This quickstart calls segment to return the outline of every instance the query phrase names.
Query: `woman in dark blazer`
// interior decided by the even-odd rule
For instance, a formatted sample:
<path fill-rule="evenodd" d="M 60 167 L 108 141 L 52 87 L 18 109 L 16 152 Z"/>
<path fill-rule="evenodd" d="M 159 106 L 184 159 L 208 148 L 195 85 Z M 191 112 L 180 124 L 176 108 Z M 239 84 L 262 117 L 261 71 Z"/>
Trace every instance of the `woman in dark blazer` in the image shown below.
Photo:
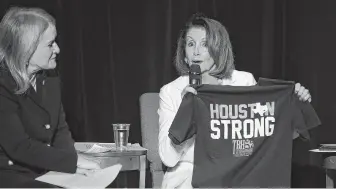
<path fill-rule="evenodd" d="M 62 107 L 60 91 L 60 82 L 59 78 L 54 70 L 56 63 L 55 59 L 60 50 L 55 41 L 56 35 L 56 31 L 55 22 L 52 16 L 40 9 L 34 8 L 20 8 L 14 7 L 9 9 L 0 24 L 0 187 L 50 187 L 50 185 L 33 180 L 44 173 L 51 170 L 54 171 L 72 173 L 78 172 L 84 174 L 86 170 L 99 169 L 99 165 L 80 156 L 78 156 L 74 148 L 74 142 L 65 120 L 65 114 Z"/>

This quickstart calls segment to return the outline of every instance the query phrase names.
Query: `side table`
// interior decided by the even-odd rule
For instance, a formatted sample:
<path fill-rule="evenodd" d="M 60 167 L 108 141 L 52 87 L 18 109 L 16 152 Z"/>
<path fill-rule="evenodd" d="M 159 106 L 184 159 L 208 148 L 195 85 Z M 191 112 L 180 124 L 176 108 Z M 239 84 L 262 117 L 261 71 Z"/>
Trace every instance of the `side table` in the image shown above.
<path fill-rule="evenodd" d="M 107 152 L 99 153 L 85 153 L 85 155 L 92 157 L 96 160 L 100 162 L 101 169 L 102 168 L 108 167 L 119 163 L 122 165 L 121 171 L 123 171 L 138 170 L 140 175 L 139 180 L 139 188 L 145 188 L 146 163 L 146 161 L 147 149 L 142 147 L 138 144 L 129 144 L 127 150 L 125 151 L 120 151 L 112 150 Z M 109 143 L 113 145 L 115 144 L 111 143 Z"/>

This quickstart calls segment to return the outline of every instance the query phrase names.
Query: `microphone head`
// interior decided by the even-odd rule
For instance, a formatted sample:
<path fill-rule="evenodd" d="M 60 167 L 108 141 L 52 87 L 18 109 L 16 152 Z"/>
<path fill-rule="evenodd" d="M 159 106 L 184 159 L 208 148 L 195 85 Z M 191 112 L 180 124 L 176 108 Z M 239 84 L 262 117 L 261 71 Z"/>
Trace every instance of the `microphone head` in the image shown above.
<path fill-rule="evenodd" d="M 201 69 L 199 65 L 197 64 L 193 64 L 190 66 L 189 75 L 189 83 L 192 85 L 200 85 L 201 83 Z"/>
<path fill-rule="evenodd" d="M 201 69 L 199 65 L 197 64 L 192 64 L 190 67 L 190 74 L 196 75 L 200 75 L 201 73 Z"/>

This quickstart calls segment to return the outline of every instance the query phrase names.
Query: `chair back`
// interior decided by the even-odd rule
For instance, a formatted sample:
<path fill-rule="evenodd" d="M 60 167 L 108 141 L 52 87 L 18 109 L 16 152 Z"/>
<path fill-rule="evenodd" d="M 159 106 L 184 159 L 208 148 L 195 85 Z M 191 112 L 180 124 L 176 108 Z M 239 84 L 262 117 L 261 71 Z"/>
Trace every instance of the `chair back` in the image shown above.
<path fill-rule="evenodd" d="M 140 96 L 140 112 L 141 126 L 142 146 L 148 149 L 147 156 L 150 165 L 150 169 L 152 176 L 152 188 L 160 188 L 164 174 L 163 167 L 158 151 L 158 146 L 159 124 L 159 117 L 157 111 L 159 107 L 159 93 L 145 93 Z"/>

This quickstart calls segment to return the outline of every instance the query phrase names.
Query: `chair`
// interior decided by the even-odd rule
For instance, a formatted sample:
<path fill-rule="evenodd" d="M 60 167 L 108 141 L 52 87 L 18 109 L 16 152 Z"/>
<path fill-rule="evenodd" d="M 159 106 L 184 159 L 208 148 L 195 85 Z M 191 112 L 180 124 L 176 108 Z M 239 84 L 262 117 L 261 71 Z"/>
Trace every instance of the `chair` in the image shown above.
<path fill-rule="evenodd" d="M 159 106 L 159 93 L 145 93 L 140 96 L 140 110 L 141 126 L 142 146 L 148 149 L 147 155 L 148 163 L 149 161 L 150 172 L 152 176 L 152 188 L 160 188 L 163 179 L 164 171 L 164 166 L 159 156 L 158 149 L 159 122 L 159 117 L 157 113 Z"/>

